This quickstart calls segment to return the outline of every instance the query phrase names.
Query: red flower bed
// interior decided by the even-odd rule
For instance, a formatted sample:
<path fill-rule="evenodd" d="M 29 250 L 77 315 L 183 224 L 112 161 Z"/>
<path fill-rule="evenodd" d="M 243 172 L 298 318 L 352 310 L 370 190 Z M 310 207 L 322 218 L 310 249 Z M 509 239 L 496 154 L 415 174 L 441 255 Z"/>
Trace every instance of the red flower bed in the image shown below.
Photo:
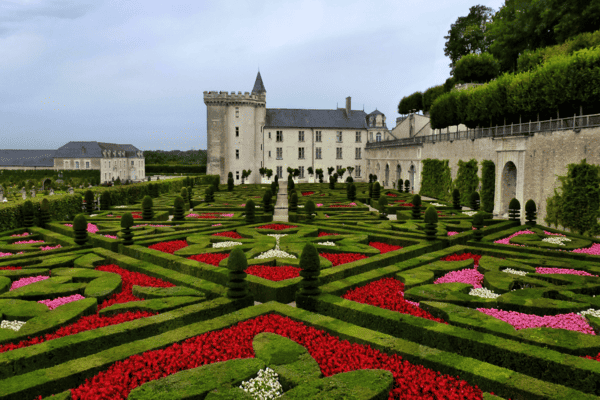
<path fill-rule="evenodd" d="M 56 332 L 33 338 L 29 337 L 17 344 L 8 343 L 0 346 L 0 353 L 41 343 L 50 340 L 106 326 L 114 325 L 133 320 L 155 315 L 159 313 L 143 312 L 126 312 L 112 316 L 101 316 L 98 314 L 82 317 L 74 323 L 64 327 L 59 328 Z M 169 287 L 176 286 L 171 283 L 141 273 L 125 270 L 114 264 L 96 267 L 95 270 L 116 273 L 122 277 L 122 291 L 114 294 L 98 306 L 98 311 L 114 304 L 119 304 L 134 301 L 143 300 L 132 295 L 132 285 L 158 287 Z"/>
<path fill-rule="evenodd" d="M 393 197 L 399 197 L 395 194 L 391 193 L 387 193 L 386 196 Z"/>
<path fill-rule="evenodd" d="M 301 268 L 290 266 L 273 266 L 257 265 L 253 265 L 248 267 L 245 271 L 248 274 L 256 276 L 273 281 L 280 281 L 293 278 L 300 276 Z"/>
<path fill-rule="evenodd" d="M 256 334 L 263 332 L 273 332 L 288 338 L 304 346 L 319 365 L 324 376 L 329 377 L 335 374 L 368 368 L 389 370 L 393 374 L 394 384 L 388 399 L 404 399 L 408 400 L 427 399 L 482 400 L 483 392 L 476 386 L 472 386 L 459 378 L 446 375 L 402 359 L 400 355 L 389 355 L 366 345 L 354 344 L 289 318 L 273 314 L 269 314 L 247 320 L 227 328 L 202 334 L 162 349 L 148 351 L 115 363 L 105 370 L 88 379 L 80 386 L 71 390 L 73 400 L 88 399 L 126 399 L 131 391 L 144 383 L 182 371 L 221 361 L 255 357 L 251 342 Z"/>
<path fill-rule="evenodd" d="M 20 266 L 16 267 L 12 266 L 7 266 L 5 267 L 0 267 L 0 270 L 19 270 L 23 268 Z"/>
<path fill-rule="evenodd" d="M 401 206 L 411 207 L 415 206 L 411 203 L 406 203 L 402 204 L 398 204 Z"/>
<path fill-rule="evenodd" d="M 180 249 L 184 248 L 188 246 L 187 241 L 183 240 L 174 240 L 176 241 L 171 241 L 158 243 L 150 246 L 147 248 L 157 250 L 171 254 Z"/>
<path fill-rule="evenodd" d="M 397 200 L 393 202 L 397 203 L 404 203 L 407 201 L 405 200 Z"/>
<path fill-rule="evenodd" d="M 301 192 L 302 196 L 307 196 L 311 195 L 315 193 L 314 191 L 309 191 L 307 192 Z"/>
<path fill-rule="evenodd" d="M 335 235 L 341 235 L 337 233 L 320 232 L 318 235 L 318 237 L 328 236 Z"/>
<path fill-rule="evenodd" d="M 210 264 L 214 266 L 218 266 L 221 260 L 228 258 L 229 254 L 227 253 L 205 253 L 201 254 L 193 255 L 187 258 L 188 259 Z"/>
<path fill-rule="evenodd" d="M 474 266 L 478 266 L 480 258 L 482 257 L 481 255 L 477 255 L 469 253 L 464 253 L 459 255 L 455 253 L 455 254 L 450 255 L 440 259 L 442 261 L 457 261 L 469 259 L 471 258 L 474 259 Z"/>
<path fill-rule="evenodd" d="M 142 219 L 142 212 L 132 212 L 132 218 L 135 219 Z M 116 218 L 122 218 L 122 216 L 113 216 Z"/>
<path fill-rule="evenodd" d="M 321 256 L 327 259 L 332 262 L 333 266 L 336 266 L 355 261 L 362 259 L 368 258 L 366 255 L 358 253 L 320 253 L 320 257 Z"/>
<path fill-rule="evenodd" d="M 293 228 L 296 228 L 297 226 L 288 225 L 280 224 L 267 224 L 269 225 L 265 225 L 257 227 L 256 229 L 266 229 L 281 230 Z"/>
<path fill-rule="evenodd" d="M 388 252 L 404 248 L 401 246 L 393 245 L 389 245 L 385 243 L 379 242 L 370 242 L 369 245 L 370 246 L 380 250 L 381 254 L 387 253 Z"/>
<path fill-rule="evenodd" d="M 221 232 L 213 234 L 212 236 L 219 236 L 232 238 L 237 239 L 239 239 L 244 238 L 236 232 L 232 231 L 228 231 L 226 232 Z"/>

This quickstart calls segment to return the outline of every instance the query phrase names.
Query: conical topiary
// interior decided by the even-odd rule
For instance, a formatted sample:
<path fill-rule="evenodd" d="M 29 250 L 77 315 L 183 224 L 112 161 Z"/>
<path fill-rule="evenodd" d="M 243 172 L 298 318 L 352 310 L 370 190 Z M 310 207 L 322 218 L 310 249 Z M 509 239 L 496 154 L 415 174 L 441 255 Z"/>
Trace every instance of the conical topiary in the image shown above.
<path fill-rule="evenodd" d="M 480 196 L 478 192 L 472 192 L 470 196 L 470 208 L 475 211 L 478 211 L 480 207 Z"/>
<path fill-rule="evenodd" d="M 381 187 L 379 182 L 374 182 L 373 187 L 372 197 L 375 201 L 379 200 L 380 195 Z"/>
<path fill-rule="evenodd" d="M 87 242 L 88 238 L 87 227 L 87 220 L 83 214 L 78 214 L 74 219 L 73 225 L 74 233 L 75 238 L 74 239 L 75 243 L 79 245 L 83 245 Z"/>
<path fill-rule="evenodd" d="M 388 201 L 386 196 L 380 196 L 379 200 L 378 201 L 378 206 L 380 214 L 380 218 L 383 219 L 387 219 L 387 209 Z"/>
<path fill-rule="evenodd" d="M 275 195 L 278 193 L 278 186 L 276 181 L 274 181 L 270 183 L 271 188 L 271 192 L 274 196 Z"/>
<path fill-rule="evenodd" d="M 245 209 L 245 215 L 246 223 L 249 224 L 253 224 L 255 221 L 255 204 L 253 200 L 249 200 L 246 202 Z"/>
<path fill-rule="evenodd" d="M 314 219 L 315 208 L 315 204 L 312 200 L 308 200 L 305 205 L 305 211 L 308 219 L 310 220 Z"/>
<path fill-rule="evenodd" d="M 459 189 L 454 189 L 452 194 L 453 200 L 453 208 L 456 210 L 462 210 L 462 207 L 460 203 L 460 193 Z"/>
<path fill-rule="evenodd" d="M 187 189 L 189 203 L 190 209 L 193 208 L 193 195 L 192 186 L 188 186 Z M 190 180 L 191 182 L 191 179 Z"/>
<path fill-rule="evenodd" d="M 333 190 L 335 189 L 335 185 L 336 181 L 337 180 L 335 175 L 334 175 L 330 177 L 329 182 L 329 189 Z"/>
<path fill-rule="evenodd" d="M 412 218 L 415 219 L 421 219 L 421 199 L 420 195 L 416 194 L 417 195 L 414 195 L 412 200 L 411 203 L 413 204 L 412 211 Z"/>
<path fill-rule="evenodd" d="M 85 206 L 87 214 L 90 215 L 93 213 L 94 205 L 94 195 L 92 191 L 91 190 L 87 190 L 84 195 L 85 201 Z"/>
<path fill-rule="evenodd" d="M 206 188 L 205 193 L 205 202 L 208 203 L 214 202 L 214 193 L 213 195 L 214 190 L 214 186 L 210 186 Z"/>
<path fill-rule="evenodd" d="M 404 187 L 403 183 L 404 183 L 402 179 L 399 179 L 397 183 L 397 189 L 399 192 L 403 192 L 403 187 Z"/>
<path fill-rule="evenodd" d="M 145 220 L 152 220 L 154 215 L 153 214 L 153 204 L 152 199 L 150 196 L 146 196 L 143 198 L 142 205 L 142 219 Z"/>
<path fill-rule="evenodd" d="M 483 234 L 481 231 L 483 228 L 484 219 L 487 213 L 479 212 L 475 214 L 474 213 L 472 225 L 476 229 L 473 231 L 474 235 L 474 239 L 477 241 L 481 241 Z"/>
<path fill-rule="evenodd" d="M 246 256 L 242 250 L 238 247 L 236 247 L 231 252 L 227 260 L 227 267 L 229 270 L 226 297 L 230 299 L 241 299 L 248 295 L 248 287 L 246 279 L 247 274 L 244 272 L 248 267 Z"/>
<path fill-rule="evenodd" d="M 184 206 L 185 202 L 181 196 L 177 196 L 174 201 L 174 215 L 173 220 L 176 221 L 183 221 L 184 219 Z"/>
<path fill-rule="evenodd" d="M 27 227 L 33 227 L 34 225 L 34 207 L 31 201 L 27 200 L 23 205 L 23 210 L 24 226 Z"/>
<path fill-rule="evenodd" d="M 263 209 L 265 213 L 269 213 L 272 211 L 271 208 L 271 204 L 272 194 L 270 189 L 267 189 L 264 194 L 262 200 L 263 205 Z"/>
<path fill-rule="evenodd" d="M 40 227 L 42 228 L 46 228 L 46 225 L 49 223 L 51 219 L 49 209 L 49 203 L 48 199 L 44 198 L 41 203 L 41 210 Z"/>
<path fill-rule="evenodd" d="M 127 212 L 122 215 L 121 221 L 122 235 L 123 241 L 123 245 L 129 245 L 133 244 L 133 234 L 131 230 L 131 225 L 132 227 L 134 222 L 131 212 Z"/>
<path fill-rule="evenodd" d="M 369 183 L 368 188 L 368 193 L 370 200 L 372 197 L 373 187 L 373 183 L 371 183 L 373 182 Z"/>
<path fill-rule="evenodd" d="M 405 185 L 405 193 L 409 193 L 410 189 L 410 182 L 407 178 L 407 181 L 406 179 L 404 183 Z"/>
<path fill-rule="evenodd" d="M 180 192 L 180 196 L 181 196 L 184 202 L 184 204 L 187 203 L 189 203 L 187 188 L 183 187 Z"/>
<path fill-rule="evenodd" d="M 227 186 L 228 184 L 228 191 L 233 191 L 234 187 L 234 181 L 232 172 L 229 172 L 228 177 Z"/>
<path fill-rule="evenodd" d="M 288 179 L 287 189 L 288 191 L 293 190 L 296 184 L 295 185 L 294 181 L 291 176 Z"/>
<path fill-rule="evenodd" d="M 292 212 L 297 212 L 298 208 L 298 197 L 296 192 L 294 191 L 292 194 L 289 205 L 289 211 Z"/>
<path fill-rule="evenodd" d="M 215 192 L 219 192 L 220 176 L 215 176 L 213 180 L 214 193 Z"/>
<path fill-rule="evenodd" d="M 526 220 L 527 220 L 526 224 L 531 227 L 534 227 L 536 224 L 536 219 L 537 211 L 535 202 L 531 199 L 530 199 L 526 202 L 525 206 Z"/>
<path fill-rule="evenodd" d="M 509 208 L 508 212 L 509 216 L 509 220 L 514 221 L 520 220 L 520 202 L 515 198 L 511 199 L 511 200 L 509 204 Z"/>
<path fill-rule="evenodd" d="M 347 188 L 346 189 L 346 197 L 348 197 L 348 200 L 352 201 L 356 200 L 356 185 L 353 183 L 349 183 Z"/>
<path fill-rule="evenodd" d="M 111 206 L 111 196 L 109 192 L 110 191 L 104 191 L 101 195 L 100 200 L 101 210 L 109 210 Z"/>
<path fill-rule="evenodd" d="M 300 282 L 300 295 L 311 296 L 318 296 L 321 292 L 319 286 L 320 264 L 319 254 L 313 244 L 309 242 L 305 246 L 301 254 L 299 261 L 299 267 L 301 268 L 300 275 L 303 278 Z"/>
<path fill-rule="evenodd" d="M 437 231 L 438 216 L 436 208 L 433 206 L 429 206 L 426 210 L 424 215 L 426 240 L 435 240 Z"/>
<path fill-rule="evenodd" d="M 154 183 L 156 184 L 153 184 L 153 197 L 156 198 L 160 196 L 160 187 L 158 183 Z"/>

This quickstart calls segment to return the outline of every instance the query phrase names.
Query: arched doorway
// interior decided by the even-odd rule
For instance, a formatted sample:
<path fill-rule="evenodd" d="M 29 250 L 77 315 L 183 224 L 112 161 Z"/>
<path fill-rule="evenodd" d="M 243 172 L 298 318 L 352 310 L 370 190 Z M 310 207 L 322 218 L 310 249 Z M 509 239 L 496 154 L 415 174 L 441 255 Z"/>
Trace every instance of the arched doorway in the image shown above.
<path fill-rule="evenodd" d="M 48 178 L 42 182 L 42 191 L 47 190 L 51 184 L 52 182 L 52 180 Z"/>
<path fill-rule="evenodd" d="M 501 213 L 507 213 L 509 204 L 511 199 L 516 197 L 517 171 L 515 164 L 511 160 L 505 164 L 503 169 L 502 176 L 501 196 L 502 202 L 502 206 Z"/>
<path fill-rule="evenodd" d="M 389 175 L 390 171 L 389 164 L 386 164 L 385 171 L 385 179 L 384 186 L 387 187 L 389 186 Z"/>
<path fill-rule="evenodd" d="M 410 186 L 411 194 L 414 190 L 414 184 L 415 166 L 413 165 L 411 165 L 409 169 L 409 174 Z"/>

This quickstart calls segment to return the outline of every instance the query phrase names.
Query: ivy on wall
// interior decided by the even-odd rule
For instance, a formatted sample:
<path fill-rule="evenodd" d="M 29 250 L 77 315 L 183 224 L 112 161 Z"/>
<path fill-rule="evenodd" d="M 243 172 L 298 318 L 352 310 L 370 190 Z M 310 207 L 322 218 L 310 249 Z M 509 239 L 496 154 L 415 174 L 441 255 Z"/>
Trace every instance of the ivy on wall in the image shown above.
<path fill-rule="evenodd" d="M 482 184 L 480 196 L 481 200 L 481 207 L 485 212 L 492 213 L 494 208 L 495 186 L 495 164 L 490 160 L 482 160 L 482 175 L 481 182 Z"/>
<path fill-rule="evenodd" d="M 449 160 L 426 159 L 422 161 L 423 166 L 421 187 L 419 193 L 421 195 L 435 198 L 444 201 L 451 201 L 451 192 L 452 184 L 451 173 L 449 165 Z"/>
<path fill-rule="evenodd" d="M 472 159 L 467 162 L 460 160 L 458 162 L 458 170 L 457 177 L 453 184 L 453 187 L 459 189 L 461 204 L 466 205 L 470 203 L 470 194 L 478 190 L 479 183 L 479 179 L 477 175 L 478 170 L 477 159 Z"/>

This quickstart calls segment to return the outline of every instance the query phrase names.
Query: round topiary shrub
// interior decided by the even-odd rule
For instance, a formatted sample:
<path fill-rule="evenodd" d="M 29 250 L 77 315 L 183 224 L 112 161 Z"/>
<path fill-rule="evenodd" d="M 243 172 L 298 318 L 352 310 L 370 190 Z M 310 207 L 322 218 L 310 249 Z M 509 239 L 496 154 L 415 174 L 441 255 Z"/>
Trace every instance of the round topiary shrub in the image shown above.
<path fill-rule="evenodd" d="M 460 193 L 459 189 L 454 189 L 452 194 L 453 200 L 453 208 L 456 210 L 462 210 L 462 207 L 460 203 Z"/>
<path fill-rule="evenodd" d="M 249 294 L 246 279 L 247 274 L 244 272 L 248 267 L 247 260 L 243 251 L 239 247 L 235 247 L 231 252 L 227 260 L 227 267 L 229 270 L 226 297 L 230 299 L 240 299 L 245 297 Z"/>
<path fill-rule="evenodd" d="M 146 196 L 143 198 L 142 205 L 142 219 L 145 220 L 152 220 L 153 216 L 153 209 L 152 211 L 153 205 L 152 199 L 150 196 Z"/>
<path fill-rule="evenodd" d="M 424 215 L 426 240 L 435 240 L 436 236 L 438 221 L 438 216 L 436 208 L 433 206 L 429 206 L 426 210 Z"/>
<path fill-rule="evenodd" d="M 51 219 L 49 209 L 49 201 L 45 198 L 44 198 L 41 203 L 41 209 L 40 226 L 41 228 L 45 228 L 47 223 L 49 223 Z"/>
<path fill-rule="evenodd" d="M 34 225 L 34 207 L 31 201 L 27 200 L 23 205 L 23 210 L 24 226 L 27 227 L 33 227 Z"/>
<path fill-rule="evenodd" d="M 534 200 L 530 199 L 526 202 L 525 206 L 526 220 L 527 220 L 526 224 L 531 227 L 533 227 L 536 225 L 536 221 L 537 209 Z"/>
<path fill-rule="evenodd" d="M 245 215 L 246 223 L 249 224 L 253 224 L 255 221 L 255 204 L 253 200 L 249 200 L 246 202 L 245 209 Z"/>
<path fill-rule="evenodd" d="M 349 175 L 346 179 L 346 183 L 351 183 L 353 182 L 353 178 L 350 176 Z"/>
<path fill-rule="evenodd" d="M 85 193 L 84 197 L 85 201 L 85 206 L 87 214 L 89 215 L 93 213 L 94 205 L 94 195 L 92 191 L 88 189 Z"/>
<path fill-rule="evenodd" d="M 318 252 L 312 243 L 307 243 L 302 252 L 299 261 L 299 267 L 301 268 L 300 275 L 303 278 L 300 283 L 300 295 L 309 296 L 318 296 L 321 292 L 319 287 L 320 261 Z"/>
<path fill-rule="evenodd" d="M 123 241 L 123 245 L 129 245 L 133 244 L 133 234 L 131 230 L 131 226 L 133 226 L 134 222 L 132 215 L 129 211 L 123 214 L 121 221 L 122 235 Z"/>
<path fill-rule="evenodd" d="M 379 182 L 375 182 L 373 185 L 373 187 L 372 198 L 377 201 L 378 199 L 379 201 L 380 195 L 381 187 Z"/>
<path fill-rule="evenodd" d="M 271 209 L 271 205 L 272 193 L 270 189 L 267 189 L 264 194 L 262 199 L 263 207 L 264 212 L 267 213 L 272 211 Z"/>
<path fill-rule="evenodd" d="M 417 195 L 414 195 L 412 200 L 411 203 L 413 204 L 412 211 L 412 218 L 415 219 L 421 219 L 421 199 L 420 195 L 416 194 Z"/>
<path fill-rule="evenodd" d="M 209 186 L 205 191 L 205 202 L 208 203 L 214 202 L 214 186 Z"/>
<path fill-rule="evenodd" d="M 215 176 L 212 183 L 214 188 L 214 192 L 219 192 L 220 176 Z"/>
<path fill-rule="evenodd" d="M 480 196 L 478 192 L 472 192 L 470 196 L 470 206 L 472 210 L 477 211 L 479 210 L 480 206 Z"/>
<path fill-rule="evenodd" d="M 75 236 L 74 240 L 76 244 L 81 245 L 85 244 L 88 240 L 87 225 L 87 220 L 83 214 L 79 214 L 74 218 L 73 227 Z"/>
<path fill-rule="evenodd" d="M 227 186 L 228 184 L 228 190 L 229 192 L 233 191 L 234 187 L 234 181 L 232 172 L 229 172 L 228 177 Z"/>
<path fill-rule="evenodd" d="M 484 220 L 487 215 L 487 213 L 479 212 L 473 215 L 473 220 L 472 224 L 475 229 L 473 232 L 474 236 L 474 240 L 479 241 L 481 241 L 483 234 L 481 230 L 482 229 L 483 229 Z"/>
<path fill-rule="evenodd" d="M 309 220 L 311 220 L 314 218 L 315 208 L 316 210 L 315 204 L 312 200 L 308 200 L 305 205 L 305 211 Z"/>
<path fill-rule="evenodd" d="M 410 189 L 410 180 L 406 179 L 408 180 L 405 180 L 404 185 L 405 183 L 405 193 L 409 193 Z"/>
<path fill-rule="evenodd" d="M 184 206 L 185 202 L 181 196 L 177 196 L 174 201 L 174 215 L 173 220 L 176 221 L 183 221 L 184 219 Z"/>
<path fill-rule="evenodd" d="M 512 198 L 509 204 L 509 208 L 508 212 L 509 216 L 509 220 L 513 221 L 517 221 L 520 220 L 520 203 L 516 198 Z"/>
<path fill-rule="evenodd" d="M 402 192 L 403 190 L 403 180 L 401 179 L 399 179 L 397 183 L 397 188 L 399 192 Z"/>

